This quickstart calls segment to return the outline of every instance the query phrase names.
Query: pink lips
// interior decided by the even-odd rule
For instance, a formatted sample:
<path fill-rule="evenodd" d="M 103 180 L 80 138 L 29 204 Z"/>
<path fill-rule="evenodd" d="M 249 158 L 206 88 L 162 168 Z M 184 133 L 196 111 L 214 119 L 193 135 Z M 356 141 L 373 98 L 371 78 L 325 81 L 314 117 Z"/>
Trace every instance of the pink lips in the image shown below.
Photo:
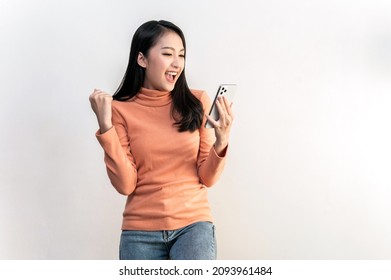
<path fill-rule="evenodd" d="M 165 74 L 166 78 L 168 82 L 173 83 L 175 82 L 175 79 L 178 73 L 179 72 L 171 71 L 167 71 Z"/>
<path fill-rule="evenodd" d="M 175 80 L 174 76 L 170 75 L 171 74 L 167 74 L 165 75 L 168 82 L 173 83 Z"/>

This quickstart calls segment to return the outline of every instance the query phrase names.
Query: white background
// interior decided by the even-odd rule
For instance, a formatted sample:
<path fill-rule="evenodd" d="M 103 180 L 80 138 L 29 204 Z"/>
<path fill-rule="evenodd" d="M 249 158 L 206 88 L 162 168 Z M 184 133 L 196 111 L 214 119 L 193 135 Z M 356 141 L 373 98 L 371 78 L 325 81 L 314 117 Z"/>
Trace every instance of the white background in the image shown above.
<path fill-rule="evenodd" d="M 391 4 L 390 0 L 268 1 L 205 0 L 189 1 L 172 0 L 158 1 L 92 0 L 86 1 L 0 0 L 0 9 L 0 259 L 117 259 L 121 220 L 125 200 L 109 183 L 103 161 L 103 152 L 94 136 L 98 124 L 87 100 L 94 87 L 113 93 L 122 79 L 127 63 L 131 38 L 139 25 L 150 19 L 167 19 L 181 27 L 187 38 L 187 77 L 191 88 L 206 89 L 212 98 L 219 83 L 239 83 L 239 90 L 233 103 L 236 117 L 232 132 L 229 157 L 223 176 L 209 192 L 217 229 L 219 259 L 391 259 L 391 130 Z"/>

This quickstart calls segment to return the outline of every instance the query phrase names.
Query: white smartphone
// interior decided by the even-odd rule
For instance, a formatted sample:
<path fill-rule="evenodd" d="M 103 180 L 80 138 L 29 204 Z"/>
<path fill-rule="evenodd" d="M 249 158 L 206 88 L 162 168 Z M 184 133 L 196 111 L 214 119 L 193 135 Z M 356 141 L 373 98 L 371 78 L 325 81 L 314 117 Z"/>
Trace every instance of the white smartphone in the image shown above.
<path fill-rule="evenodd" d="M 226 97 L 229 101 L 233 101 L 233 99 L 237 89 L 237 85 L 235 84 L 221 84 L 218 89 L 212 104 L 209 114 L 214 120 L 218 120 L 219 118 L 219 113 L 216 104 L 217 98 L 221 96 L 226 96 Z M 213 126 L 207 119 L 205 126 L 207 128 L 213 128 Z"/>

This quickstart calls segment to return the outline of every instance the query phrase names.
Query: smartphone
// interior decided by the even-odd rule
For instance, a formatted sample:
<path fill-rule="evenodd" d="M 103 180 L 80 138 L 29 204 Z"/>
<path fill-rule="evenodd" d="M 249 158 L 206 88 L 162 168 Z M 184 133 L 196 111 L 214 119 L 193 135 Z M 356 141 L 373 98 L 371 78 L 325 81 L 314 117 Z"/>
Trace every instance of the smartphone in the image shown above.
<path fill-rule="evenodd" d="M 232 101 L 236 92 L 237 86 L 236 84 L 221 84 L 218 88 L 217 92 L 213 101 L 209 114 L 214 120 L 218 120 L 219 118 L 219 113 L 216 104 L 217 98 L 221 96 L 226 96 L 226 98 L 230 101 Z M 207 119 L 205 126 L 207 128 L 213 128 L 213 125 Z"/>

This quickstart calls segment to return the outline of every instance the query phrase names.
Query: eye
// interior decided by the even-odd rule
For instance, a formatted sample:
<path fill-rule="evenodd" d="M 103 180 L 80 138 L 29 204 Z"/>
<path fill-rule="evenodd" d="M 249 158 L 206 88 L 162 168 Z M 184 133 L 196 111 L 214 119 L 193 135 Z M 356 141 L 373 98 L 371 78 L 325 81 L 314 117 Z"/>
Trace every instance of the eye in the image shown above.
<path fill-rule="evenodd" d="M 172 54 L 170 53 L 163 53 L 164 56 L 172 56 Z"/>
<path fill-rule="evenodd" d="M 179 57 L 185 58 L 185 55 L 184 54 L 180 54 Z"/>

